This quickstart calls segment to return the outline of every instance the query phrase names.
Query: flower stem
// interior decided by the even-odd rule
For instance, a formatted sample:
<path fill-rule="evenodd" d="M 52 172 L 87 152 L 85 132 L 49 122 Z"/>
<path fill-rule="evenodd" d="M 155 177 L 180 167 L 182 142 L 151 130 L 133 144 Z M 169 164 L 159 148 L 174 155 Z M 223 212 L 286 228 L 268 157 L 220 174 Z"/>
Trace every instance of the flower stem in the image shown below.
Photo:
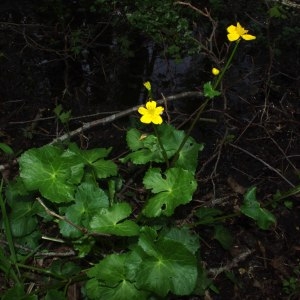
<path fill-rule="evenodd" d="M 159 134 L 156 126 L 154 125 L 153 124 L 154 131 L 158 141 L 160 147 L 162 152 L 163 157 L 167 166 L 168 169 L 169 167 L 169 163 L 166 151 L 163 145 Z"/>
<path fill-rule="evenodd" d="M 184 137 L 175 154 L 172 160 L 171 165 L 172 166 L 175 164 L 178 159 L 180 151 L 181 151 L 187 141 L 189 137 L 191 132 L 198 121 L 200 117 L 200 116 L 208 103 L 210 99 L 211 98 L 206 98 L 205 102 L 198 108 L 198 112 L 191 125 L 188 129 Z"/>
<path fill-rule="evenodd" d="M 221 72 L 213 86 L 214 89 L 216 89 L 220 83 L 225 73 L 228 69 L 235 54 L 239 44 L 240 40 L 239 38 L 235 44 L 235 45 L 232 51 L 230 56 Z"/>
<path fill-rule="evenodd" d="M 175 154 L 172 160 L 171 165 L 172 166 L 174 165 L 178 158 L 180 152 L 189 138 L 190 134 L 193 129 L 195 125 L 199 120 L 202 113 L 211 99 L 207 97 L 203 104 L 202 103 L 198 110 L 197 114 L 187 132 Z M 235 44 L 235 45 L 228 60 L 225 65 L 217 79 L 213 85 L 213 88 L 216 89 L 220 83 L 225 73 L 228 69 L 235 54 L 239 44 L 240 40 L 238 40 Z"/>

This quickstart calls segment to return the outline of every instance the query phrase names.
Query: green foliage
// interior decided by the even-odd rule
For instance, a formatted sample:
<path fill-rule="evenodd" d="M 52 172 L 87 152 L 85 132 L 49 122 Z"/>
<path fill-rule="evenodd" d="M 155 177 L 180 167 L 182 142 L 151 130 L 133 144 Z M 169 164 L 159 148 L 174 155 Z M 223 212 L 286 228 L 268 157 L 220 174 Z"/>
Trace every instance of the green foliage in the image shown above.
<path fill-rule="evenodd" d="M 31 149 L 24 153 L 20 158 L 20 175 L 27 189 L 30 191 L 38 190 L 42 196 L 51 201 L 56 203 L 74 201 L 74 195 L 77 183 L 80 183 L 83 177 L 85 167 L 89 169 L 92 174 L 97 178 L 105 178 L 116 174 L 117 168 L 115 164 L 111 161 L 107 161 L 104 159 L 110 151 L 109 149 L 80 150 L 77 146 L 73 145 L 66 151 L 56 146 L 49 145 L 38 149 Z"/>
<path fill-rule="evenodd" d="M 108 208 L 109 204 L 108 198 L 105 192 L 101 189 L 90 183 L 82 183 L 77 189 L 75 196 L 74 203 L 66 208 L 65 213 L 66 218 L 73 223 L 81 227 L 88 228 L 91 221 L 96 211 L 100 211 L 104 209 Z M 67 237 L 74 238 L 78 238 L 84 234 L 73 226 L 68 223 L 64 221 L 59 221 L 60 230 L 61 234 Z"/>
<path fill-rule="evenodd" d="M 122 254 L 113 254 L 108 256 L 101 261 L 87 272 L 87 274 L 91 279 L 87 281 L 86 288 L 87 294 L 90 299 L 116 299 L 114 300 L 123 299 L 147 299 L 148 292 L 144 291 L 138 290 L 135 285 L 132 281 L 133 277 L 130 273 L 130 264 L 128 264 L 129 257 L 129 253 Z"/>
<path fill-rule="evenodd" d="M 61 104 L 60 104 L 58 105 L 57 105 L 53 111 L 54 112 L 57 119 L 63 124 L 67 124 L 69 121 L 71 117 L 71 113 L 70 109 L 69 111 L 63 111 L 63 108 Z"/>
<path fill-rule="evenodd" d="M 178 59 L 182 58 L 184 54 L 195 54 L 198 50 L 199 46 L 193 36 L 193 26 L 191 15 L 198 16 L 192 12 L 187 15 L 187 10 L 182 9 L 181 5 L 174 5 L 174 1 L 170 0 L 163 1 L 157 0 L 152 1 L 128 0 L 123 1 L 119 0 L 112 1 L 110 0 L 95 0 L 90 6 L 90 11 L 96 14 L 104 14 L 110 18 L 115 26 L 114 30 L 117 30 L 116 39 L 118 46 L 125 57 L 132 57 L 132 52 L 130 49 L 130 34 L 137 34 L 147 40 L 149 40 L 159 48 L 163 54 Z"/>
<path fill-rule="evenodd" d="M 164 162 L 164 158 L 162 153 L 160 150 L 160 145 L 157 136 L 154 134 L 144 134 L 140 131 L 136 129 L 130 129 L 127 133 L 126 139 L 128 146 L 132 151 L 125 157 L 121 159 L 122 162 L 131 161 L 135 164 L 144 164 L 150 162 Z M 185 135 L 184 131 L 174 129 L 174 127 L 167 124 L 162 124 L 157 129 L 162 145 L 164 148 L 169 159 L 175 155 Z M 180 151 L 175 166 L 189 170 L 193 172 L 196 170 L 198 159 L 198 155 L 199 151 L 203 150 L 203 144 L 199 144 L 191 137 L 189 137 L 184 146 Z"/>
<path fill-rule="evenodd" d="M 151 168 L 146 174 L 144 178 L 143 182 L 146 188 L 151 190 L 154 196 L 149 199 L 146 204 L 143 210 L 144 215 L 148 217 L 157 217 L 162 215 L 169 216 L 173 215 L 175 208 L 180 205 L 188 203 L 192 198 L 192 196 L 197 186 L 197 185 L 192 172 L 179 168 L 171 168 L 167 170 L 164 174 L 161 174 L 161 170 L 157 168 Z"/>
<path fill-rule="evenodd" d="M 276 4 L 270 8 L 268 12 L 270 17 L 273 18 L 286 19 L 287 17 L 286 12 L 283 6 Z"/>
<path fill-rule="evenodd" d="M 44 300 L 65 300 L 67 299 L 64 294 L 64 292 L 53 289 L 50 289 L 45 296 Z"/>
<path fill-rule="evenodd" d="M 86 287 L 88 296 L 92 299 L 147 299 L 150 293 L 152 292 L 164 298 L 170 291 L 177 295 L 187 295 L 192 292 L 196 284 L 197 276 L 196 259 L 193 253 L 198 249 L 199 245 L 197 238 L 192 236 L 187 230 L 179 230 L 174 228 L 164 234 L 158 234 L 153 228 L 145 227 L 141 229 L 138 242 L 129 252 L 122 254 L 111 254 L 105 258 L 89 270 L 87 274 L 91 279 L 87 283 Z M 186 242 L 187 247 L 183 244 Z"/>
<path fill-rule="evenodd" d="M 174 5 L 174 2 L 170 0 L 163 1 L 157 0 L 152 1 L 135 1 L 134 6 L 133 4 L 134 9 L 126 9 L 126 15 L 131 25 L 139 29 L 144 34 L 149 37 L 159 45 L 164 47 L 164 52 L 175 58 L 180 58 L 183 51 L 196 52 L 197 45 L 192 35 L 192 30 L 188 19 L 183 15 L 179 5 Z"/>
<path fill-rule="evenodd" d="M 131 236 L 138 235 L 139 231 L 139 227 L 134 221 L 128 220 L 123 221 L 124 219 L 129 217 L 132 211 L 130 205 L 127 203 L 115 203 L 111 208 L 107 209 L 102 209 L 97 212 L 93 217 L 90 224 L 91 228 L 97 232 L 117 235 L 124 236 Z"/>
<path fill-rule="evenodd" d="M 218 241 L 225 250 L 231 249 L 234 240 L 224 221 L 241 213 L 253 219 L 261 229 L 269 229 L 276 221 L 272 213 L 262 207 L 256 198 L 256 188 L 251 188 L 246 194 L 239 213 L 226 215 L 217 208 L 201 207 L 191 211 L 190 215 L 183 220 L 178 220 L 177 214 L 183 208 L 190 212 L 190 205 L 198 185 L 197 170 L 199 163 L 199 154 L 204 146 L 189 135 L 206 105 L 220 93 L 217 88 L 237 49 L 238 41 L 215 84 L 208 82 L 203 85 L 204 99 L 187 133 L 165 123 L 154 127 L 154 133 L 146 133 L 135 128 L 128 129 L 126 137 L 129 153 L 117 161 L 109 158 L 111 148 L 80 149 L 75 143 L 64 148 L 53 144 L 27 150 L 19 158 L 19 175 L 7 185 L 5 191 L 0 192 L 1 226 L 4 230 L 8 246 L 0 250 L 0 269 L 14 286 L 7 290 L 1 299 L 37 299 L 36 295 L 25 294 L 23 282 L 31 282 L 33 275 L 39 274 L 37 293 L 47 299 L 65 299 L 66 291 L 71 283 L 83 282 L 83 294 L 86 299 L 154 299 L 178 296 L 204 295 L 207 289 L 219 293 L 202 262 L 200 244 L 202 228 L 208 226 L 212 238 Z M 166 45 L 173 56 L 177 56 L 190 37 L 187 19 L 183 18 L 173 1 L 153 1 L 131 1 L 123 9 L 131 24 L 160 43 Z M 43 244 L 41 237 L 54 243 L 59 242 L 76 251 L 77 260 L 56 259 L 45 269 L 31 265 Z M 76 57 L 81 49 L 81 31 L 72 31 L 72 50 Z M 138 171 L 138 178 L 134 176 L 134 190 L 129 192 L 123 176 L 130 175 L 132 165 Z M 103 5 L 103 9 L 110 11 L 111 0 L 96 0 L 88 7 L 95 12 Z M 67 123 L 71 112 L 64 112 L 62 106 L 58 105 L 53 112 L 62 123 Z M 69 15 L 63 3 L 48 0 L 56 5 L 57 15 L 65 21 Z M 299 191 L 298 187 L 277 198 L 282 199 Z M 0 144 L 0 149 L 9 154 L 12 150 L 4 144 Z M 113 5 L 120 5 L 121 1 L 113 1 Z M 220 1 L 212 1 L 217 7 Z"/>
<path fill-rule="evenodd" d="M 140 235 L 138 246 L 133 250 L 132 255 L 133 264 L 137 264 L 134 267 L 136 273 L 137 287 L 152 291 L 163 297 L 165 297 L 169 291 L 177 295 L 186 295 L 191 294 L 196 284 L 197 276 L 196 258 L 184 245 L 177 241 L 163 237 L 165 238 L 156 237 L 156 233 L 151 229 L 145 229 Z M 154 236 L 157 240 L 156 241 L 152 240 Z"/>
<path fill-rule="evenodd" d="M 300 286 L 298 281 L 295 277 L 291 277 L 287 279 L 284 279 L 282 283 L 284 292 L 287 294 L 293 294 L 298 290 L 296 289 L 300 289 Z"/>
<path fill-rule="evenodd" d="M 221 93 L 219 91 L 215 90 L 211 82 L 208 82 L 204 84 L 204 93 L 205 97 L 207 97 L 211 99 L 212 99 L 217 96 L 221 95 Z"/>
<path fill-rule="evenodd" d="M 12 148 L 6 144 L 4 143 L 0 143 L 0 150 L 5 153 L 8 154 L 13 154 L 14 152 Z"/>
<path fill-rule="evenodd" d="M 214 231 L 214 233 L 213 237 L 221 244 L 224 249 L 230 249 L 233 243 L 233 238 L 231 234 L 227 228 L 223 226 L 222 221 L 224 221 L 222 217 L 223 213 L 220 209 L 205 207 L 203 207 L 198 209 L 195 213 L 195 216 L 200 220 L 196 223 L 201 226 L 206 225 L 212 227 Z"/>
<path fill-rule="evenodd" d="M 244 197 L 244 201 L 242 206 L 240 208 L 241 212 L 245 215 L 255 220 L 257 224 L 260 228 L 265 230 L 270 228 L 270 226 L 275 224 L 276 223 L 276 219 L 274 215 L 269 211 L 263 208 L 261 208 L 260 204 L 256 198 L 256 187 L 251 187 L 247 192 Z"/>
<path fill-rule="evenodd" d="M 75 183 L 80 181 L 83 174 L 83 164 L 80 162 L 74 165 L 75 160 L 62 158 L 63 150 L 54 146 L 45 146 L 39 149 L 31 149 L 23 154 L 20 158 L 20 175 L 26 187 L 30 191 L 39 190 L 42 196 L 49 200 L 57 203 L 61 202 L 72 201 L 75 189 Z"/>
<path fill-rule="evenodd" d="M 2 295 L 1 300 L 9 300 L 13 299 L 28 300 L 36 300 L 38 299 L 37 295 L 27 294 L 24 287 L 20 285 L 18 285 L 9 289 Z"/>

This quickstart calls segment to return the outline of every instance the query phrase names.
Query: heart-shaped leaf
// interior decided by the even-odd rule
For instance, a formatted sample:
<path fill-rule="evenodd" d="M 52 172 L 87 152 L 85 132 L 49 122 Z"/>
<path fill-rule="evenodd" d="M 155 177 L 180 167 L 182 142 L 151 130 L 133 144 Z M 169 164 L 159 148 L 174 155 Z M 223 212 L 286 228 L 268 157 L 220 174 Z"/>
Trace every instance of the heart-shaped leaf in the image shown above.
<path fill-rule="evenodd" d="M 134 221 L 128 220 L 122 221 L 126 218 L 128 218 L 132 211 L 131 206 L 127 203 L 116 203 L 111 207 L 107 209 L 104 208 L 97 211 L 97 212 L 93 217 L 90 223 L 90 227 L 94 230 L 98 232 L 117 235 L 122 236 L 131 236 L 138 235 L 139 231 L 139 227 Z"/>
<path fill-rule="evenodd" d="M 151 189 L 155 195 L 149 199 L 143 210 L 143 214 L 149 217 L 157 217 L 161 215 L 170 216 L 174 213 L 175 208 L 182 204 L 188 203 L 192 198 L 193 193 L 196 189 L 197 185 L 192 172 L 179 168 L 171 168 L 167 170 L 163 176 L 160 169 L 156 168 L 151 168 L 146 174 L 143 181 L 144 184 L 147 189 Z"/>
<path fill-rule="evenodd" d="M 25 185 L 28 190 L 39 190 L 42 196 L 53 202 L 68 202 L 73 200 L 75 187 L 73 183 L 81 180 L 83 173 L 83 164 L 75 160 L 76 159 L 71 160 L 62 156 L 62 150 L 57 147 L 48 145 L 38 149 L 31 149 L 27 151 L 21 156 L 19 161 L 20 165 L 20 175 Z"/>

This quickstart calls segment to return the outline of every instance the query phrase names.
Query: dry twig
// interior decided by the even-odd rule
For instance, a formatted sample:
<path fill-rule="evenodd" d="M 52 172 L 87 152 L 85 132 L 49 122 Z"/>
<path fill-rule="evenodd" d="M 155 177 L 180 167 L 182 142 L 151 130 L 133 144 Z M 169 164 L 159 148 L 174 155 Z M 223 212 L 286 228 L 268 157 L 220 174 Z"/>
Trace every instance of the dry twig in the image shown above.
<path fill-rule="evenodd" d="M 229 143 L 229 145 L 247 154 L 257 160 L 263 164 L 268 168 L 274 172 L 278 175 L 286 182 L 291 186 L 294 187 L 296 186 L 292 183 L 285 177 L 276 169 L 263 160 L 251 153 L 245 149 L 242 148 L 238 146 L 231 143 Z"/>

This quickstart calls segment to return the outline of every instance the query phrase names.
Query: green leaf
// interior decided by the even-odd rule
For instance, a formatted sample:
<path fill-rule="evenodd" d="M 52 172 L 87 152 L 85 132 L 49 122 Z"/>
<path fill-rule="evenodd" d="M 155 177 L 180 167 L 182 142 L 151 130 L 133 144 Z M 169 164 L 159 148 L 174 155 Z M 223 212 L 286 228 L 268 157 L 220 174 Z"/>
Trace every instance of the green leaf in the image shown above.
<path fill-rule="evenodd" d="M 285 8 L 284 10 L 283 6 L 277 5 L 276 4 L 270 8 L 268 12 L 270 17 L 281 19 L 285 19 L 287 18 L 287 14 Z"/>
<path fill-rule="evenodd" d="M 276 219 L 274 215 L 272 213 L 265 209 L 260 207 L 260 203 L 257 201 L 256 196 L 256 187 L 251 187 L 247 192 L 244 197 L 243 205 L 240 208 L 241 212 L 245 215 L 255 220 L 260 228 L 265 230 L 270 228 L 270 226 L 276 223 Z"/>
<path fill-rule="evenodd" d="M 44 300 L 65 300 L 67 299 L 64 294 L 64 292 L 53 289 L 49 290 L 48 290 L 46 295 L 45 296 Z"/>
<path fill-rule="evenodd" d="M 194 172 L 195 172 L 198 165 L 198 155 L 200 150 L 201 152 L 204 148 L 204 144 L 200 144 L 195 141 L 192 137 L 189 137 L 183 148 L 179 153 L 178 159 L 177 160 L 174 166 Z"/>
<path fill-rule="evenodd" d="M 92 166 L 95 172 L 97 178 L 101 179 L 117 175 L 117 167 L 115 163 L 113 161 L 101 159 L 93 163 Z"/>
<path fill-rule="evenodd" d="M 219 216 L 222 215 L 222 211 L 218 209 L 206 207 L 200 207 L 195 213 L 195 214 L 199 219 L 198 224 L 210 224 L 214 223 L 214 219 Z"/>
<path fill-rule="evenodd" d="M 140 131 L 134 128 L 131 129 L 127 131 L 126 139 L 128 147 L 133 151 L 135 151 L 142 148 L 143 147 L 143 143 L 142 139 L 143 137 Z M 146 137 L 147 135 L 143 136 Z"/>
<path fill-rule="evenodd" d="M 197 185 L 192 172 L 187 171 L 180 168 L 172 168 L 167 170 L 163 177 L 160 169 L 156 168 L 151 168 L 145 175 L 143 182 L 146 188 L 153 190 L 151 191 L 157 195 L 155 195 L 149 199 L 143 210 L 143 214 L 149 217 L 157 217 L 161 215 L 170 216 L 174 213 L 175 208 L 180 205 L 188 203 L 192 198 L 193 193 L 196 189 Z"/>
<path fill-rule="evenodd" d="M 173 240 L 179 242 L 185 246 L 190 252 L 194 254 L 200 247 L 199 238 L 198 236 L 193 234 L 188 228 L 184 227 L 180 228 L 172 227 L 173 228 L 163 230 L 160 235 L 161 237 Z"/>
<path fill-rule="evenodd" d="M 233 244 L 233 238 L 231 234 L 228 229 L 221 225 L 215 225 L 214 228 L 215 232 L 214 233 L 214 237 L 222 246 L 225 250 L 226 250 L 230 249 Z"/>
<path fill-rule="evenodd" d="M 38 149 L 31 149 L 27 151 L 21 156 L 19 161 L 20 165 L 20 175 L 23 180 L 25 185 L 28 190 L 39 190 L 42 196 L 51 201 L 58 203 L 72 201 L 75 187 L 72 182 L 77 182 L 81 179 L 83 172 L 83 165 L 73 160 L 70 160 L 61 156 L 62 150 L 56 147 L 48 145 Z M 77 169 L 73 167 L 79 165 Z M 81 173 L 77 170 L 81 170 Z"/>
<path fill-rule="evenodd" d="M 93 248 L 93 247 L 95 243 L 95 237 L 85 235 L 80 238 L 73 241 L 73 246 L 75 251 L 77 251 L 77 257 L 82 258 L 89 254 Z"/>
<path fill-rule="evenodd" d="M 286 192 L 282 193 L 278 192 L 274 195 L 273 194 L 273 199 L 276 201 L 278 201 L 289 197 L 295 195 L 300 194 L 300 184 L 296 186 L 295 187 L 290 189 Z"/>
<path fill-rule="evenodd" d="M 20 202 L 15 202 L 12 208 L 12 210 L 9 217 L 10 217 L 10 223 L 11 229 L 13 236 L 18 237 L 22 237 L 27 235 L 31 233 L 36 229 L 38 222 L 38 221 L 35 215 L 35 210 L 36 204 L 30 201 L 24 201 Z"/>
<path fill-rule="evenodd" d="M 10 300 L 14 299 L 23 300 L 36 300 L 39 298 L 35 295 L 30 295 L 25 293 L 24 288 L 23 286 L 19 285 L 15 285 L 15 286 L 5 291 L 6 292 L 2 295 L 1 296 L 1 300 Z"/>
<path fill-rule="evenodd" d="M 114 286 L 121 281 L 125 279 L 126 279 L 126 272 L 124 266 L 126 260 L 128 256 L 128 252 L 124 254 L 112 254 L 107 256 L 97 264 L 93 267 L 88 270 L 87 274 L 90 278 L 94 277 L 100 281 L 101 281 L 107 285 L 112 287 Z"/>
<path fill-rule="evenodd" d="M 152 161 L 155 162 L 164 162 L 164 158 L 162 154 L 162 150 L 156 136 L 152 134 L 144 134 L 136 129 L 131 129 L 127 134 L 127 142 L 129 147 L 133 152 L 121 159 L 122 163 L 131 160 L 135 164 L 145 164 Z M 167 124 L 163 124 L 157 127 L 158 134 L 169 159 L 176 153 L 176 152 L 185 136 L 184 131 L 177 130 L 172 126 Z M 203 145 L 197 143 L 193 138 L 189 137 L 185 145 L 179 154 L 179 157 L 176 163 L 176 167 L 180 167 L 192 171 L 196 170 L 197 164 L 198 152 L 203 149 Z"/>
<path fill-rule="evenodd" d="M 104 191 L 95 185 L 90 183 L 83 183 L 79 186 L 75 196 L 75 203 L 67 208 L 65 215 L 67 219 L 78 226 L 87 228 L 95 213 L 103 208 L 108 208 L 109 204 L 108 198 Z M 82 232 L 75 228 L 75 227 L 64 221 L 60 221 L 59 224 L 61 234 L 67 237 L 76 238 L 80 237 L 82 234 Z"/>
<path fill-rule="evenodd" d="M 69 148 L 70 150 L 69 157 L 73 153 L 75 153 L 82 163 L 91 168 L 95 173 L 97 178 L 101 179 L 116 175 L 117 173 L 117 167 L 115 163 L 110 160 L 105 160 L 104 158 L 108 156 L 108 155 L 111 151 L 111 148 L 108 149 L 104 148 L 98 148 L 87 150 L 80 150 L 76 144 L 71 144 Z"/>
<path fill-rule="evenodd" d="M 42 234 L 37 228 L 29 234 L 26 235 L 18 238 L 13 239 L 16 243 L 25 247 L 28 249 L 32 249 L 34 251 L 40 244 Z M 24 255 L 28 255 L 28 251 L 24 251 L 26 250 L 23 251 Z M 22 253 L 21 249 L 17 251 L 20 253 Z"/>
<path fill-rule="evenodd" d="M 130 137 L 130 142 L 129 147 L 132 147 L 132 149 L 136 149 L 132 152 L 123 158 L 119 160 L 122 162 L 126 162 L 129 160 L 133 162 L 135 164 L 145 164 L 151 161 L 159 162 L 163 162 L 164 161 L 158 141 L 156 136 L 152 135 L 148 135 L 144 138 L 141 140 L 142 133 L 137 134 L 135 131 L 135 135 L 131 134 Z"/>
<path fill-rule="evenodd" d="M 205 269 L 202 265 L 203 264 L 198 264 L 198 274 L 197 283 L 194 292 L 197 295 L 204 296 L 206 291 L 206 290 L 210 289 L 217 294 L 219 294 L 219 292 L 217 288 L 213 285 L 213 283 L 212 279 L 209 278 Z"/>
<path fill-rule="evenodd" d="M 126 300 L 130 299 L 135 300 L 144 300 L 148 299 L 148 293 L 137 289 L 134 284 L 129 281 L 124 280 L 122 281 L 114 287 L 109 287 L 102 284 L 94 278 L 87 281 L 86 286 L 86 291 L 89 299 L 100 300 Z"/>
<path fill-rule="evenodd" d="M 156 241 L 152 240 L 147 234 L 141 233 L 140 238 L 138 243 L 141 248 L 135 248 L 132 254 L 132 263 L 136 262 L 136 283 L 138 288 L 152 291 L 162 297 L 164 297 L 170 292 L 171 292 L 177 295 L 187 295 L 191 294 L 196 285 L 197 275 L 196 258 L 182 243 L 166 238 L 161 238 Z M 138 261 L 137 257 L 141 257 Z"/>
<path fill-rule="evenodd" d="M 6 144 L 4 143 L 0 143 L 0 151 L 1 149 L 4 153 L 9 154 L 13 154 L 14 152 L 12 148 Z"/>
<path fill-rule="evenodd" d="M 203 87 L 204 87 L 204 96 L 209 98 L 212 99 L 217 96 L 221 95 L 221 93 L 213 88 L 212 83 L 210 82 L 206 82 Z"/>
<path fill-rule="evenodd" d="M 51 265 L 50 270 L 52 273 L 62 277 L 66 277 L 67 278 L 71 276 L 79 273 L 81 269 L 78 265 L 73 262 L 57 259 L 56 261 L 55 259 Z"/>
<path fill-rule="evenodd" d="M 133 221 L 129 220 L 121 221 L 130 216 L 132 209 L 128 203 L 116 203 L 111 207 L 107 209 L 104 208 L 97 211 L 93 217 L 90 223 L 90 227 L 98 232 L 117 235 L 122 236 L 134 236 L 139 234 L 139 226 Z"/>
<path fill-rule="evenodd" d="M 106 257 L 96 265 L 87 271 L 87 275 L 92 279 L 87 282 L 86 287 L 87 293 L 90 299 L 102 299 L 104 300 L 109 299 L 121 300 L 134 299 L 147 299 L 146 296 L 149 293 L 142 291 L 138 290 L 132 282 L 128 280 L 128 275 L 126 269 L 129 253 L 123 254 L 112 254 Z"/>

